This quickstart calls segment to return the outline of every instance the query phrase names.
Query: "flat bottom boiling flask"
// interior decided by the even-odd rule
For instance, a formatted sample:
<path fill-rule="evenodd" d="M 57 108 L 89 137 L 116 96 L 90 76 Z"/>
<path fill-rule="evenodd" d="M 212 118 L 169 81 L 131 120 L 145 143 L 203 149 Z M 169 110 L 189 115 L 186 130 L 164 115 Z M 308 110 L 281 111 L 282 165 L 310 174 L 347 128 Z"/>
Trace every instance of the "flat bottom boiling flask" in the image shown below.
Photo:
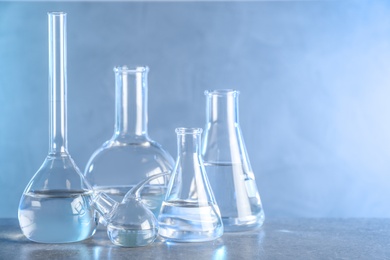
<path fill-rule="evenodd" d="M 168 241 L 183 242 L 198 242 L 214 240 L 223 235 L 223 226 L 219 209 L 212 192 L 207 177 L 199 151 L 200 143 L 200 135 L 203 129 L 193 128 L 178 128 L 176 131 L 178 139 L 178 155 L 175 167 L 170 180 L 166 197 L 162 205 L 160 213 L 158 218 L 159 222 L 159 235 Z"/>
<path fill-rule="evenodd" d="M 147 125 L 148 121 L 147 114 L 147 96 L 148 90 L 147 77 L 149 68 L 145 66 L 140 66 L 132 68 L 125 66 L 114 67 L 115 77 L 115 128 L 114 135 L 99 148 L 91 157 L 85 169 L 84 175 L 86 179 L 92 186 L 95 191 L 104 192 L 117 202 L 121 202 L 127 192 L 138 183 L 147 178 L 158 173 L 171 171 L 174 164 L 173 158 L 163 149 L 161 145 L 149 137 Z M 143 188 L 141 194 L 142 202 L 157 216 L 160 210 L 161 204 L 165 196 L 168 182 L 168 176 L 162 176 L 162 177 L 154 179 Z"/>

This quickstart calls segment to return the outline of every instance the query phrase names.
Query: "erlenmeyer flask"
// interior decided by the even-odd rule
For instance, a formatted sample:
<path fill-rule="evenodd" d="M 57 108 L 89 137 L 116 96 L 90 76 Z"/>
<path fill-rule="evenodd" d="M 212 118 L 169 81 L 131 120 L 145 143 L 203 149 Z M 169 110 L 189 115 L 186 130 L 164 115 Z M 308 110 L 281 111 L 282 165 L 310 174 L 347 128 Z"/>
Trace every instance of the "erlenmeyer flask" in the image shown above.
<path fill-rule="evenodd" d="M 209 180 L 220 209 L 225 231 L 241 231 L 253 229 L 263 224 L 264 220 L 264 214 L 254 175 L 252 171 L 240 128 L 238 114 L 238 99 L 239 91 L 226 89 L 222 90 L 206 91 L 205 94 L 207 98 L 207 122 L 202 147 L 202 155 Z"/>
<path fill-rule="evenodd" d="M 143 67 L 129 68 L 124 66 L 114 68 L 116 89 L 116 115 L 115 132 L 111 139 L 104 143 L 91 157 L 85 169 L 85 176 L 96 192 L 104 192 L 114 199 L 118 202 L 122 200 L 125 194 L 135 185 L 141 181 L 151 176 L 161 172 L 170 172 L 174 164 L 173 158 L 156 142 L 149 138 L 147 130 L 147 79 L 148 67 Z M 169 177 L 163 176 L 150 182 L 142 191 L 141 195 L 143 203 L 157 215 L 160 209 L 162 201 L 165 195 Z"/>
<path fill-rule="evenodd" d="M 44 162 L 26 187 L 20 202 L 18 216 L 20 226 L 24 235 L 29 239 L 33 241 L 47 243 L 63 243 L 81 241 L 93 235 L 97 226 L 97 219 L 91 204 L 92 191 L 85 182 L 82 174 L 68 153 L 67 144 L 67 104 L 66 97 L 67 93 L 66 66 L 66 13 L 48 13 L 49 29 L 49 107 L 50 111 L 49 152 Z"/>
<path fill-rule="evenodd" d="M 223 224 L 221 218 L 219 209 L 212 193 L 200 154 L 201 128 L 177 128 L 178 155 L 175 167 L 172 173 L 167 193 L 158 218 L 159 222 L 159 235 L 169 241 L 186 242 L 197 242 L 213 240 L 219 237 L 223 234 Z"/>

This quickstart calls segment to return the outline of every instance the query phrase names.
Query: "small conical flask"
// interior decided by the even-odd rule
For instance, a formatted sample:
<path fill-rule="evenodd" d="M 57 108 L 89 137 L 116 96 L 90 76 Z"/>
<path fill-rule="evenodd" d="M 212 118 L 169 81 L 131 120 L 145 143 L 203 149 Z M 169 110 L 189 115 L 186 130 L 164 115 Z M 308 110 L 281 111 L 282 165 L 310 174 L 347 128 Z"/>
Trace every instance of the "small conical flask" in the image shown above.
<path fill-rule="evenodd" d="M 50 112 L 49 133 L 49 153 L 42 165 L 28 184 L 21 198 L 18 212 L 19 224 L 24 235 L 30 240 L 45 243 L 64 243 L 80 241 L 92 236 L 97 226 L 97 219 L 91 204 L 92 191 L 84 180 L 83 176 L 68 153 L 67 144 L 67 105 L 66 98 L 67 94 L 66 67 L 66 13 L 48 13 L 49 29 L 49 108 Z"/>
<path fill-rule="evenodd" d="M 253 229 L 262 225 L 264 221 L 264 214 L 254 175 L 252 171 L 239 124 L 238 107 L 238 98 L 239 92 L 234 90 L 222 89 L 223 90 L 206 91 L 205 93 L 207 100 L 207 122 L 202 145 L 202 155 L 209 180 L 220 209 L 225 231 L 243 231 Z"/>
<path fill-rule="evenodd" d="M 107 234 L 113 244 L 125 247 L 134 247 L 145 246 L 153 242 L 157 238 L 158 232 L 158 223 L 155 216 L 142 202 L 140 198 L 140 193 L 143 187 L 153 179 L 168 175 L 171 173 L 162 173 L 153 175 L 135 186 L 126 194 L 121 203 L 118 203 L 105 193 L 99 192 L 94 195 L 93 206 L 101 215 L 104 219 L 104 222 L 107 227 Z"/>
<path fill-rule="evenodd" d="M 159 235 L 169 241 L 184 242 L 199 242 L 213 240 L 223 235 L 223 225 L 218 206 L 214 198 L 203 164 L 200 154 L 201 137 L 202 129 L 198 128 L 177 128 L 178 155 L 175 167 L 172 173 L 165 199 L 162 205 L 158 219 L 159 223 Z"/>
<path fill-rule="evenodd" d="M 129 68 L 124 66 L 114 68 L 115 76 L 116 111 L 115 130 L 112 138 L 104 143 L 91 157 L 86 167 L 84 174 L 87 180 L 93 187 L 96 192 L 104 192 L 118 202 L 122 201 L 125 194 L 135 185 L 141 181 L 153 175 L 163 172 L 170 172 L 174 165 L 174 160 L 158 143 L 154 141 L 148 136 L 147 127 L 147 89 L 148 91 L 147 79 L 148 67 L 141 67 Z M 168 176 L 162 176 L 155 179 L 145 186 L 141 194 L 142 200 L 149 209 L 157 215 L 160 209 L 162 201 L 165 195 L 168 182 Z"/>

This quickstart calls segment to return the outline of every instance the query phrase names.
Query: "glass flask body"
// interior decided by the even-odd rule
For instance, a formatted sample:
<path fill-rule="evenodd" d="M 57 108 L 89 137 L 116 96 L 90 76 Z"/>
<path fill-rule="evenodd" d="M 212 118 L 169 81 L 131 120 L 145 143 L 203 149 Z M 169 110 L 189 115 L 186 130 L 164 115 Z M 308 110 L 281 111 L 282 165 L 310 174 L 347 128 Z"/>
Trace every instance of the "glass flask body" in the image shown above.
<path fill-rule="evenodd" d="M 158 218 L 159 222 L 159 235 L 169 241 L 184 242 L 199 242 L 213 240 L 219 237 L 223 234 L 223 224 L 220 216 L 220 212 L 210 187 L 200 154 L 200 142 L 202 129 L 180 128 L 176 129 L 178 145 L 178 155 L 175 167 L 172 173 L 167 193 Z"/>
<path fill-rule="evenodd" d="M 202 156 L 211 186 L 220 209 L 225 231 L 243 231 L 253 229 L 262 225 L 264 221 L 264 214 L 254 175 L 249 160 L 240 127 L 238 117 L 238 96 L 239 92 L 234 90 L 216 90 L 204 92 L 207 98 L 207 122 L 202 145 Z"/>
<path fill-rule="evenodd" d="M 125 247 L 132 247 L 145 246 L 153 242 L 156 238 L 158 234 L 158 223 L 155 216 L 142 202 L 140 198 L 140 193 L 145 185 L 154 179 L 165 176 L 171 173 L 161 173 L 159 174 L 153 175 L 135 186 L 126 194 L 121 203 L 116 202 L 106 194 L 102 192 L 95 193 L 93 206 L 101 215 L 107 227 L 107 234 L 113 244 Z"/>
<path fill-rule="evenodd" d="M 148 67 L 138 67 L 131 69 L 124 66 L 114 68 L 115 75 L 116 111 L 116 116 L 115 131 L 113 137 L 102 145 L 91 157 L 86 167 L 84 174 L 86 178 L 93 187 L 96 192 L 104 192 L 114 199 L 118 202 L 122 200 L 125 194 L 135 185 L 141 181 L 149 177 L 162 172 L 169 172 L 173 169 L 174 162 L 171 156 L 156 142 L 150 139 L 147 132 L 147 79 Z M 163 199 L 165 195 L 168 181 L 168 176 L 162 176 L 151 181 L 142 191 L 141 197 L 143 202 L 153 213 L 158 214 Z"/>
<path fill-rule="evenodd" d="M 82 174 L 68 153 L 67 144 L 67 113 L 66 91 L 67 87 L 66 76 L 66 13 L 48 13 L 49 25 L 49 109 L 50 113 L 49 132 L 49 152 L 44 162 L 28 184 L 21 198 L 18 212 L 19 224 L 24 235 L 30 240 L 45 243 L 63 243 L 81 241 L 93 235 L 97 226 L 97 219 L 91 204 L 92 191 L 84 179 Z"/>

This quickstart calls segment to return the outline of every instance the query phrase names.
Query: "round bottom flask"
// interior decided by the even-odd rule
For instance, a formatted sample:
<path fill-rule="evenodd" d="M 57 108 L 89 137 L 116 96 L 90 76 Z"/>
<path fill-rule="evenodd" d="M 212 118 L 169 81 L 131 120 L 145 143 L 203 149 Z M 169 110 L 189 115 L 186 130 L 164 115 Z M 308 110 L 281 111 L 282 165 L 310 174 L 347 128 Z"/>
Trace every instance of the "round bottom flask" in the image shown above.
<path fill-rule="evenodd" d="M 173 158 L 157 143 L 148 136 L 147 127 L 147 79 L 148 67 L 140 67 L 130 68 L 124 66 L 114 68 L 115 76 L 115 102 L 116 106 L 115 111 L 116 117 L 114 134 L 111 139 L 105 142 L 91 157 L 87 165 L 84 173 L 87 180 L 96 192 L 104 192 L 118 202 L 121 202 L 126 193 L 138 183 L 149 177 L 162 172 L 169 172 L 173 169 L 174 162 Z M 159 178 L 154 179 L 143 188 L 141 194 L 142 201 L 156 216 L 160 210 L 161 204 L 166 192 L 168 181 L 168 176 L 162 176 Z"/>

